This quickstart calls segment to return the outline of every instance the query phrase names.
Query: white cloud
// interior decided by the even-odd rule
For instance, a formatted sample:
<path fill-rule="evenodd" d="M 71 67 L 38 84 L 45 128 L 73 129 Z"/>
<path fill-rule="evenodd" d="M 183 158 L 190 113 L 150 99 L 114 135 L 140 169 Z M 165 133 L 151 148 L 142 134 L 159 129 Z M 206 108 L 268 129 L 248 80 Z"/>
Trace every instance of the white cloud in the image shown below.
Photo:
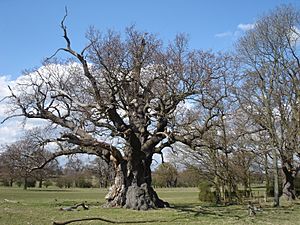
<path fill-rule="evenodd" d="M 5 116 L 6 114 L 7 107 L 6 106 L 4 102 L 3 101 L 5 97 L 9 95 L 9 90 L 8 86 L 9 84 L 10 86 L 11 82 L 7 76 L 0 76 L 0 118 Z"/>
<path fill-rule="evenodd" d="M 42 123 L 41 122 L 40 120 L 27 119 L 25 126 L 23 122 L 24 118 L 18 117 L 12 118 L 7 120 L 3 123 L 1 123 L 8 115 L 8 111 L 9 109 L 7 103 L 4 99 L 6 97 L 10 95 L 10 92 L 8 86 L 9 85 L 13 87 L 16 82 L 17 81 L 10 80 L 8 76 L 0 76 L 0 100 L 4 100 L 0 102 L 0 145 L 10 143 L 16 141 L 23 133 L 25 131 L 38 126 Z"/>
<path fill-rule="evenodd" d="M 21 121 L 19 120 L 12 120 L 5 122 L 6 123 L 0 125 L 0 145 L 10 143 L 16 141 L 23 131 Z"/>
<path fill-rule="evenodd" d="M 8 85 L 11 85 L 12 82 L 8 79 L 10 78 L 6 76 L 0 76 L 0 99 L 1 99 L 5 96 L 9 95 L 9 90 Z"/>
<path fill-rule="evenodd" d="M 3 121 L 10 115 L 9 108 L 7 100 L 7 96 L 11 95 L 10 91 L 8 87 L 9 86 L 13 89 L 16 94 L 20 91 L 25 91 L 26 94 L 31 94 L 29 93 L 33 90 L 29 87 L 32 80 L 38 83 L 43 81 L 37 71 L 32 73 L 28 74 L 28 76 L 20 76 L 15 80 L 11 80 L 8 76 L 0 75 L 0 139 L 0 145 L 10 143 L 15 141 L 24 134 L 24 132 L 33 128 L 41 126 L 45 126 L 47 122 L 41 119 L 26 119 L 26 123 L 24 125 L 24 117 L 14 117 L 7 120 L 3 123 L 1 123 Z M 43 80 L 49 81 L 52 79 L 57 79 L 53 76 L 57 76 L 61 79 L 67 79 L 69 74 L 69 70 L 79 70 L 78 63 L 74 63 L 67 66 L 56 64 L 45 66 L 40 67 L 38 71 L 44 75 Z M 16 84 L 22 84 L 21 89 L 15 88 Z M 24 95 L 20 96 L 24 98 Z"/>
<path fill-rule="evenodd" d="M 240 23 L 242 24 L 238 24 L 237 28 L 245 32 L 246 31 L 253 29 L 255 26 L 255 24 L 251 24 L 251 23 L 246 24 Z"/>
<path fill-rule="evenodd" d="M 215 34 L 215 37 L 220 38 L 231 36 L 233 35 L 232 32 L 225 32 L 221 33 Z"/>
<path fill-rule="evenodd" d="M 234 31 L 232 31 L 222 32 L 214 35 L 216 36 L 214 37 L 219 38 L 236 37 L 239 37 L 242 33 L 250 30 L 254 28 L 255 26 L 255 24 L 250 23 L 246 24 L 240 23 L 240 25 L 239 23 Z"/>

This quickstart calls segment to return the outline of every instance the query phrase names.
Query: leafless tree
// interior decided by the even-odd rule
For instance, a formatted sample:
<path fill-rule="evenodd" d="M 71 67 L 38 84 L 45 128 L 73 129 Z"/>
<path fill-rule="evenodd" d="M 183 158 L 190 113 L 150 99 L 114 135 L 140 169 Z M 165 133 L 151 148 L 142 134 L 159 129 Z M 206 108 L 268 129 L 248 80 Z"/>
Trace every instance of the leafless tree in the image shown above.
<path fill-rule="evenodd" d="M 235 116 L 234 112 L 236 107 L 231 91 L 234 84 L 239 65 L 235 58 L 226 54 L 220 54 L 204 53 L 209 55 L 206 66 L 214 73 L 214 79 L 210 80 L 202 90 L 202 94 L 201 98 L 193 99 L 196 107 L 188 108 L 184 108 L 178 112 L 178 117 L 175 122 L 175 126 L 179 132 L 174 134 L 174 138 L 184 144 L 185 146 L 179 144 L 175 147 L 183 154 L 183 158 L 187 160 L 186 165 L 197 165 L 209 181 L 213 183 L 216 190 L 217 195 L 220 196 L 222 191 L 225 202 L 225 192 L 230 193 L 237 187 L 234 181 L 234 173 L 232 173 L 230 166 L 230 155 L 232 154 L 235 140 L 237 135 L 233 126 L 233 120 Z"/>
<path fill-rule="evenodd" d="M 112 185 L 113 180 L 114 176 L 114 172 L 113 165 L 109 162 L 104 161 L 104 160 L 99 157 L 96 157 L 89 165 L 89 169 L 92 173 L 92 174 L 96 176 L 99 181 L 99 184 L 100 188 L 107 188 L 107 187 Z"/>
<path fill-rule="evenodd" d="M 60 187 L 63 183 L 68 188 L 72 187 L 76 187 L 87 188 L 92 187 L 92 178 L 93 176 L 92 171 L 89 170 L 89 166 L 86 161 L 88 160 L 86 159 L 80 159 L 80 155 L 73 155 L 68 158 L 68 160 L 64 166 L 63 171 L 62 170 L 63 175 L 62 176 L 58 178 L 57 183 Z"/>
<path fill-rule="evenodd" d="M 24 80 L 16 86 L 11 88 L 11 94 L 9 98 L 12 108 L 12 115 L 7 119 L 17 116 L 47 120 L 59 129 L 55 138 L 47 139 L 47 143 L 55 143 L 60 148 L 45 163 L 58 156 L 79 153 L 93 154 L 113 163 L 115 170 L 115 180 L 106 197 L 108 206 L 121 206 L 134 209 L 145 209 L 168 206 L 167 202 L 160 200 L 150 184 L 152 180 L 150 167 L 154 153 L 162 154 L 162 149 L 170 146 L 176 141 L 180 141 L 178 127 L 174 125 L 177 110 L 192 99 L 195 101 L 209 98 L 208 88 L 213 81 L 219 79 L 222 69 L 218 68 L 217 60 L 222 60 L 212 54 L 199 51 L 189 50 L 186 38 L 182 35 L 178 35 L 173 42 L 166 46 L 153 35 L 136 31 L 133 27 L 126 29 L 126 38 L 115 32 L 110 31 L 105 34 L 90 28 L 87 34 L 88 46 L 79 52 L 73 49 L 65 24 L 66 16 L 61 23 L 66 47 L 58 49 L 55 55 L 62 51 L 70 55 L 71 59 L 61 60 L 51 57 L 45 61 L 42 68 L 30 71 L 24 75 Z M 208 128 L 215 116 L 213 112 L 206 122 Z M 213 103 L 206 102 L 207 108 L 213 107 Z"/>
<path fill-rule="evenodd" d="M 178 176 L 178 172 L 175 166 L 170 163 L 166 163 L 160 164 L 156 169 L 153 176 L 155 184 L 156 185 L 160 187 L 175 187 L 177 186 Z"/>
<path fill-rule="evenodd" d="M 14 166 L 9 163 L 8 162 L 9 158 L 7 156 L 5 151 L 6 147 L 7 146 L 3 146 L 1 147 L 0 162 L 0 176 L 2 183 L 6 186 L 13 186 L 13 183 L 17 180 L 18 176 L 16 173 L 15 169 L 12 167 Z"/>
<path fill-rule="evenodd" d="M 44 181 L 49 179 L 54 178 L 59 174 L 60 167 L 59 166 L 59 162 L 56 160 L 52 160 L 52 161 L 48 163 L 42 168 L 36 169 L 38 170 L 31 171 L 32 176 L 38 181 L 38 187 L 41 188 L 42 188 L 43 184 Z M 36 154 L 31 154 L 31 157 L 36 158 L 38 163 L 35 163 L 34 168 L 38 167 L 40 162 L 42 162 L 49 157 L 52 153 L 45 149 L 39 149 L 39 152 L 35 153 Z"/>
<path fill-rule="evenodd" d="M 38 167 L 40 163 L 49 157 L 50 153 L 44 149 L 39 146 L 35 145 L 35 144 L 29 136 L 25 136 L 24 138 L 11 144 L 9 144 L 3 147 L 3 151 L 1 155 L 1 164 L 12 180 L 19 179 L 24 179 L 24 189 L 27 189 L 27 182 L 29 178 L 37 179 L 40 183 L 40 188 L 42 184 L 42 181 L 52 176 L 56 173 L 58 166 L 58 162 L 55 160 L 52 161 L 44 167 L 40 169 L 33 171 L 32 168 Z"/>
<path fill-rule="evenodd" d="M 299 96 L 300 92 L 299 59 L 299 35 L 300 15 L 298 11 L 290 6 L 281 6 L 260 19 L 256 23 L 253 29 L 247 32 L 239 41 L 237 47 L 239 56 L 243 64 L 244 69 L 238 90 L 238 94 L 240 106 L 250 117 L 259 126 L 267 131 L 273 148 L 273 157 L 275 161 L 278 154 L 281 161 L 281 165 L 284 176 L 283 187 L 283 195 L 289 199 L 295 199 L 295 195 L 294 180 L 299 170 L 299 166 L 295 164 L 294 157 L 299 157 L 299 131 L 300 127 L 299 114 L 300 101 Z M 275 205 L 280 204 L 277 198 Z M 277 162 L 273 165 L 277 166 Z"/>

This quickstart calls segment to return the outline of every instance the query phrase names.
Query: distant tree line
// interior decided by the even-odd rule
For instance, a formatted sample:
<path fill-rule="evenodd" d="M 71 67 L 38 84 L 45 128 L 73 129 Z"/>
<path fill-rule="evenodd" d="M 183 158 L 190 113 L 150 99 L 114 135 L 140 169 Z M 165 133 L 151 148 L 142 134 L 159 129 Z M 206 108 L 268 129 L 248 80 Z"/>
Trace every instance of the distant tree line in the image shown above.
<path fill-rule="evenodd" d="M 76 156 L 69 156 L 64 166 L 61 166 L 57 160 L 52 160 L 48 163 L 43 168 L 39 168 L 40 163 L 52 153 L 47 150 L 43 149 L 40 145 L 36 145 L 36 140 L 37 134 L 41 134 L 39 130 L 34 130 L 25 135 L 21 140 L 11 144 L 3 146 L 1 149 L 0 158 L 0 185 L 9 186 L 16 185 L 25 189 L 29 187 L 46 187 L 54 185 L 61 188 L 66 188 L 77 187 L 81 188 L 100 187 L 104 187 L 106 188 L 111 185 L 114 175 L 114 170 L 109 164 L 100 158 L 96 158 L 91 161 L 85 162 Z"/>
<path fill-rule="evenodd" d="M 192 166 L 190 166 L 186 168 L 176 168 L 176 164 L 165 162 L 167 163 L 160 164 L 153 172 L 153 185 L 156 187 L 166 187 L 164 188 L 171 187 L 198 187 L 198 185 L 202 182 L 203 178 L 200 173 L 198 169 Z"/>

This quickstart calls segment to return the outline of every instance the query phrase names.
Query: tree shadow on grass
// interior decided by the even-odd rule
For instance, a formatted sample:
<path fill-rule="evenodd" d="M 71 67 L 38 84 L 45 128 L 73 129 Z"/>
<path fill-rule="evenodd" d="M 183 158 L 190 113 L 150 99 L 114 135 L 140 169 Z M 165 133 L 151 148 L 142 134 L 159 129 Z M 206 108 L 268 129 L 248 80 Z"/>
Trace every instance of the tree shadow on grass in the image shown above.
<path fill-rule="evenodd" d="M 179 212 L 189 214 L 194 217 L 203 216 L 207 215 L 217 217 L 225 217 L 230 218 L 241 219 L 247 216 L 246 211 L 247 210 L 242 208 L 236 209 L 238 208 L 233 209 L 228 206 L 209 205 L 207 206 L 199 206 L 199 204 L 178 204 L 171 207 L 172 208 Z"/>
<path fill-rule="evenodd" d="M 233 210 L 227 207 L 229 206 L 212 206 L 202 207 L 197 204 L 178 204 L 170 207 L 170 209 L 174 209 L 175 210 L 179 213 L 184 213 L 184 215 L 179 215 L 175 218 L 171 219 L 164 219 L 160 220 L 160 219 L 149 220 L 117 221 L 99 217 L 76 219 L 61 222 L 57 221 L 53 222 L 54 225 L 63 225 L 76 222 L 96 220 L 108 223 L 121 224 L 143 224 L 152 223 L 156 224 L 163 223 L 174 223 L 175 221 L 179 221 L 183 219 L 187 219 L 190 218 L 190 219 L 201 216 L 212 216 L 218 218 L 222 218 L 226 219 L 228 218 L 238 220 L 244 218 L 244 216 L 238 215 L 234 215 L 231 210 Z M 245 209 L 241 209 L 239 210 L 243 210 Z M 221 209 L 221 211 L 218 210 Z"/>
<path fill-rule="evenodd" d="M 54 220 L 53 225 L 64 225 L 77 222 L 90 221 L 95 221 L 95 220 L 104 222 L 108 223 L 117 224 L 142 224 L 153 223 L 157 224 L 162 223 L 170 223 L 175 221 L 179 219 L 180 218 L 176 218 L 171 220 L 148 220 L 130 221 L 120 221 L 112 220 L 98 217 L 95 217 L 91 218 L 86 218 L 76 219 L 65 221 L 55 221 Z"/>
<path fill-rule="evenodd" d="M 291 206 L 281 206 L 277 208 L 270 205 L 264 205 L 256 211 L 256 215 L 250 215 L 248 210 L 247 205 L 232 205 L 228 206 L 218 205 L 210 205 L 204 204 L 200 206 L 199 204 L 177 204 L 172 207 L 175 210 L 180 214 L 184 214 L 188 218 L 192 220 L 195 218 L 205 217 L 206 216 L 210 218 L 209 221 L 215 220 L 213 221 L 217 223 L 222 220 L 221 224 L 251 224 L 255 223 L 266 224 L 293 224 L 294 216 L 300 209 L 298 202 Z"/>

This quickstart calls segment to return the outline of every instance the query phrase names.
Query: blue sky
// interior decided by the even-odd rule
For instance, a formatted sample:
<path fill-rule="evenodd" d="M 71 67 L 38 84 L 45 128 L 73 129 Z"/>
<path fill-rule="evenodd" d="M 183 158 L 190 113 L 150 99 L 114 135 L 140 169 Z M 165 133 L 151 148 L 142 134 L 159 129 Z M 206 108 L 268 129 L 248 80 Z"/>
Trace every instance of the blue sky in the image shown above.
<path fill-rule="evenodd" d="M 41 60 L 50 55 L 58 48 L 65 46 L 59 25 L 64 13 L 64 6 L 68 7 L 69 15 L 66 22 L 73 43 L 73 47 L 79 50 L 84 47 L 86 42 L 84 38 L 85 32 L 90 25 L 104 31 L 110 28 L 119 31 L 124 31 L 125 27 L 135 24 L 138 29 L 156 34 L 167 42 L 173 38 L 179 32 L 188 34 L 190 39 L 190 46 L 197 49 L 230 50 L 234 41 L 242 32 L 240 24 L 252 24 L 259 16 L 281 4 L 288 3 L 300 8 L 300 0 L 289 0 L 195 0 L 106 0 L 0 0 L 0 76 L 9 76 L 11 80 L 20 76 L 22 70 L 40 66 Z"/>

